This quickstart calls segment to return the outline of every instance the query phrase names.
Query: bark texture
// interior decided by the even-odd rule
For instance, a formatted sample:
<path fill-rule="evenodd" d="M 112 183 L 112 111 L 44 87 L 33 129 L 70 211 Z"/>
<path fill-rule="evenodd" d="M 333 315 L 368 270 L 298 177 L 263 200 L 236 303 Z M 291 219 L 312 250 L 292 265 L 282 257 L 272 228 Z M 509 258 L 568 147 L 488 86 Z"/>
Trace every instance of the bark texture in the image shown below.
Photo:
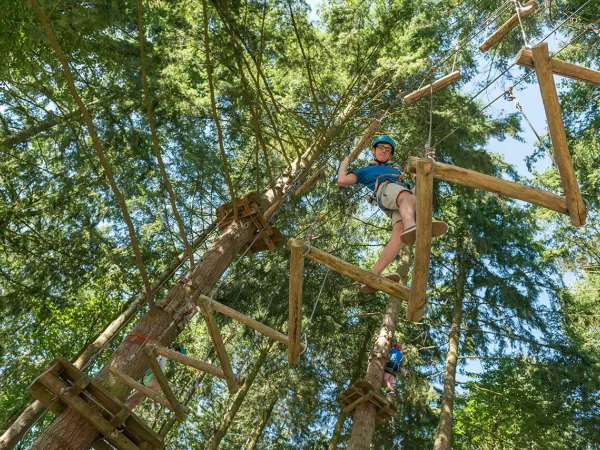
<path fill-rule="evenodd" d="M 458 358 L 460 332 L 460 328 L 462 320 L 462 309 L 465 286 L 465 277 L 464 268 L 459 264 L 460 269 L 457 281 L 457 290 L 452 313 L 452 322 L 449 334 L 449 349 L 446 362 L 446 370 L 444 380 L 444 388 L 442 398 L 440 421 L 436 433 L 434 445 L 434 450 L 447 450 L 451 448 L 453 425 L 453 411 L 455 396 L 456 373 Z"/>
<path fill-rule="evenodd" d="M 370 357 L 366 375 L 364 379 L 377 389 L 381 386 L 385 367 L 401 308 L 402 300 L 391 296 L 386 306 L 385 313 Z M 354 421 L 348 450 L 366 450 L 370 448 L 375 425 L 376 407 L 370 402 L 363 402 L 354 411 Z M 410 261 L 410 254 L 408 246 L 403 246 L 400 253 L 400 261 L 397 271 L 400 275 L 401 283 L 407 283 Z"/>

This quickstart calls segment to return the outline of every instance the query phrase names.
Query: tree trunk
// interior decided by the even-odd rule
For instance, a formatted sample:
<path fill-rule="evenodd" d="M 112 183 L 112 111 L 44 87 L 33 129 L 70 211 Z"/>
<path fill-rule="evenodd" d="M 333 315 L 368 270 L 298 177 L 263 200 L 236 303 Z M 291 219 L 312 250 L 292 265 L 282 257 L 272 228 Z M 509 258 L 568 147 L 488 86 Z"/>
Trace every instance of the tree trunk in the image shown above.
<path fill-rule="evenodd" d="M 146 301 L 146 293 L 141 293 L 127 303 L 124 310 L 85 348 L 80 351 L 73 363 L 80 370 L 88 364 L 116 334 L 120 332 L 123 326 L 133 317 Z M 19 441 L 36 420 L 44 413 L 45 409 L 41 402 L 35 400 L 22 410 L 17 418 L 6 430 L 0 438 L 0 448 L 7 450 L 12 449 Z M 174 258 L 155 280 L 152 285 L 153 292 L 158 291 L 166 281 L 170 279 L 186 260 L 186 254 L 183 252 Z M 205 239 L 216 227 L 215 221 L 193 241 L 192 247 L 196 249 L 203 243 Z"/>
<path fill-rule="evenodd" d="M 260 353 L 250 373 L 249 373 L 240 389 L 235 395 L 233 401 L 227 410 L 223 415 L 220 423 L 217 429 L 213 434 L 206 445 L 205 450 L 215 450 L 217 449 L 232 423 L 237 413 L 248 393 L 262 365 L 265 361 L 271 348 L 275 342 L 274 340 L 270 339 L 266 347 Z"/>
<path fill-rule="evenodd" d="M 81 115 L 80 109 L 75 110 L 62 116 L 53 116 L 33 126 L 6 137 L 0 139 L 0 147 L 11 147 L 17 144 L 24 142 L 40 133 L 49 130 L 55 126 L 66 122 L 72 118 Z"/>
<path fill-rule="evenodd" d="M 249 441 L 245 447 L 245 450 L 254 450 L 259 442 L 265 427 L 269 420 L 273 410 L 279 398 L 276 397 L 268 406 L 261 416 L 260 422 L 254 431 Z"/>
<path fill-rule="evenodd" d="M 465 288 L 465 274 L 463 265 L 459 262 L 459 271 L 457 281 L 457 290 L 452 313 L 452 322 L 449 334 L 449 349 L 447 357 L 441 408 L 440 421 L 436 433 L 434 445 L 434 450 L 446 450 L 450 449 L 452 439 L 453 419 L 453 411 L 455 396 L 456 370 L 457 368 L 460 334 L 460 328 L 462 320 L 462 307 Z"/>
<path fill-rule="evenodd" d="M 186 273 L 201 292 L 209 295 L 216 284 L 241 251 L 254 236 L 255 228 L 233 221 L 213 243 L 193 269 Z M 314 162 L 328 147 L 332 140 L 340 134 L 350 112 L 354 111 L 352 103 L 340 115 L 336 121 L 338 125 L 329 129 L 297 160 L 277 180 L 275 190 L 269 189 L 263 198 L 265 204 L 270 205 L 263 215 L 269 221 L 285 201 L 285 195 L 294 190 L 296 181 L 301 179 Z M 69 408 L 42 434 L 31 449 L 58 450 L 83 449 L 92 442 L 97 434 L 96 429 L 86 420 Z M 126 339 L 122 342 L 106 365 L 101 369 L 95 379 L 120 400 L 125 400 L 131 389 L 108 374 L 110 366 L 114 367 L 135 379 L 139 378 L 147 366 L 146 359 L 139 350 L 141 343 L 137 340 Z M 175 339 L 179 332 L 174 322 L 181 316 L 176 307 L 174 311 L 159 309 L 155 312 L 148 312 L 141 317 L 131 334 L 152 339 L 162 345 L 167 345 Z M 169 291 L 163 303 L 176 305 L 186 300 L 192 294 L 190 286 L 177 283 Z M 70 446 L 64 447 L 64 436 L 69 436 Z M 76 424 L 77 433 L 72 433 L 72 424 Z"/>
<path fill-rule="evenodd" d="M 328 448 L 328 450 L 336 450 L 338 443 L 340 439 L 343 428 L 344 422 L 348 414 L 341 409 L 336 422 Z"/>
<path fill-rule="evenodd" d="M 377 389 L 381 386 L 384 371 L 391 345 L 391 341 L 395 331 L 402 302 L 400 298 L 390 297 L 384 315 L 369 362 L 366 375 L 364 379 Z M 376 410 L 375 406 L 370 402 L 363 402 L 354 411 L 354 421 L 348 450 L 365 450 L 369 449 L 374 430 Z M 408 276 L 410 259 L 410 249 L 403 245 L 400 254 L 400 262 L 397 270 L 401 278 L 401 283 L 406 284 Z"/>

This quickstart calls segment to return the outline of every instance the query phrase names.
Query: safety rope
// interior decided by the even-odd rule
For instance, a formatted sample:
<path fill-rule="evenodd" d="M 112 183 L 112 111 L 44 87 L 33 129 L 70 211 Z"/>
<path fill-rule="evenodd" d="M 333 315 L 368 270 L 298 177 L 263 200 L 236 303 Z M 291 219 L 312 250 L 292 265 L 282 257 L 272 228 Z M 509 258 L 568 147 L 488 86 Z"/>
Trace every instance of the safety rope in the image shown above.
<path fill-rule="evenodd" d="M 526 34 L 524 28 L 521 16 L 521 10 L 522 8 L 519 2 L 519 0 L 514 0 L 515 7 L 517 16 L 521 31 L 525 48 L 529 48 L 529 47 Z"/>

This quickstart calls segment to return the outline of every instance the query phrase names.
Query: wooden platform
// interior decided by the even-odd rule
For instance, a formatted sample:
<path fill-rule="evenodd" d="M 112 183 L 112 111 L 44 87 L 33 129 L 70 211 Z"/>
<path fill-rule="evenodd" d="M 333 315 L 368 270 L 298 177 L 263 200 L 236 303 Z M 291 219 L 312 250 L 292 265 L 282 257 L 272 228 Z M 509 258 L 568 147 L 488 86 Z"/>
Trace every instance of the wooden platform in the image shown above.
<path fill-rule="evenodd" d="M 238 217 L 240 220 L 247 219 L 251 216 L 256 214 L 262 211 L 260 198 L 256 192 L 251 192 L 244 196 L 236 198 L 236 204 L 238 213 Z M 216 208 L 216 218 L 220 229 L 224 229 L 234 221 L 233 202 L 230 201 Z"/>
<path fill-rule="evenodd" d="M 163 439 L 142 421 L 119 400 L 75 367 L 65 358 L 57 358 L 50 365 L 28 388 L 29 392 L 56 415 L 62 414 L 67 408 L 71 407 L 97 428 L 98 432 L 102 434 L 106 440 L 120 450 L 149 450 L 163 447 Z"/>
<path fill-rule="evenodd" d="M 282 246 L 286 241 L 286 239 L 280 231 L 275 227 L 267 226 L 261 230 L 258 229 L 253 239 L 254 241 L 245 254 L 247 256 L 252 256 L 257 253 L 268 250 L 269 251 L 273 251 Z"/>
<path fill-rule="evenodd" d="M 390 401 L 369 383 L 365 381 L 361 380 L 354 383 L 343 392 L 339 398 L 341 404 L 344 412 L 348 413 L 352 411 L 359 405 L 367 401 L 373 403 L 376 408 L 376 420 L 382 422 L 389 418 L 397 416 L 397 410 L 391 405 Z"/>

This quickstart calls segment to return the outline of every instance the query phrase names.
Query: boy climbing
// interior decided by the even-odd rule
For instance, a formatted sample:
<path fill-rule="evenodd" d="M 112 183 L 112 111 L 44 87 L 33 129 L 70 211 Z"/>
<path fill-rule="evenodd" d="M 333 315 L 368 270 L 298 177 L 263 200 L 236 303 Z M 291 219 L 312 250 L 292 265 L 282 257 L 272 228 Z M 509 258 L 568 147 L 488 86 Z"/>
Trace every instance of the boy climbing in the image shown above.
<path fill-rule="evenodd" d="M 415 211 L 416 203 L 416 198 L 412 189 L 403 179 L 403 170 L 388 163 L 394 153 L 395 143 L 391 136 L 383 135 L 374 140 L 372 147 L 373 159 L 372 163 L 367 166 L 348 173 L 349 157 L 345 158 L 341 163 L 338 173 L 338 186 L 349 186 L 357 183 L 366 186 L 371 189 L 378 206 L 392 219 L 392 232 L 390 238 L 370 272 L 380 275 L 398 254 L 402 244 L 413 245 L 416 239 Z M 432 237 L 437 237 L 445 233 L 448 227 L 444 221 L 432 220 Z M 397 282 L 401 279 L 396 272 L 383 275 L 389 279 Z M 371 293 L 377 290 L 365 285 L 360 288 L 363 293 Z"/>
<path fill-rule="evenodd" d="M 402 349 L 402 345 L 400 343 L 396 343 L 390 351 L 389 359 L 384 372 L 383 382 L 384 382 L 386 388 L 387 388 L 385 393 L 386 397 L 391 403 L 395 398 L 395 392 L 394 387 L 395 377 L 400 371 L 400 365 L 403 359 Z"/>
<path fill-rule="evenodd" d="M 161 388 L 152 370 L 148 368 L 143 375 L 141 383 L 145 386 L 154 391 L 159 392 Z M 136 390 L 126 401 L 126 405 L 131 411 L 141 402 L 145 399 L 146 395 Z M 168 359 L 163 356 L 159 356 L 157 359 L 161 369 L 164 373 Z M 171 348 L 183 355 L 187 354 L 185 348 L 180 344 L 174 344 Z"/>

